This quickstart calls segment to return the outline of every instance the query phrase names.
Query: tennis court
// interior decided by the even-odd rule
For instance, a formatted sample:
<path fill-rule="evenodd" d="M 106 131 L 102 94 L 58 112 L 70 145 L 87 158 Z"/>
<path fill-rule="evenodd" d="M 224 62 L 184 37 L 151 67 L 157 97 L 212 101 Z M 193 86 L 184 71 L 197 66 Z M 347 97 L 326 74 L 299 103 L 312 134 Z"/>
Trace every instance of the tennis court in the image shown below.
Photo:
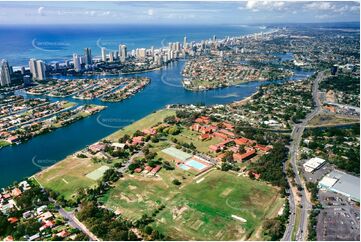
<path fill-rule="evenodd" d="M 169 147 L 167 148 L 162 150 L 162 152 L 170 156 L 171 156 L 180 161 L 185 161 L 190 158 L 192 157 L 192 155 L 182 151 L 173 147 Z"/>
<path fill-rule="evenodd" d="M 109 168 L 108 166 L 102 166 L 97 169 L 87 174 L 86 177 L 92 179 L 92 180 L 96 180 L 100 179 L 103 175 Z"/>

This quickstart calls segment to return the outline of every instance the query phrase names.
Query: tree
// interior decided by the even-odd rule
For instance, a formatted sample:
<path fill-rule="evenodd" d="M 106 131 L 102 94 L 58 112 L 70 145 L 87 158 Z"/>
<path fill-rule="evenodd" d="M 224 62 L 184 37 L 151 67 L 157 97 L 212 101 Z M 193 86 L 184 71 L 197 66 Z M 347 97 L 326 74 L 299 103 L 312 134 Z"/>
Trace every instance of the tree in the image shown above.
<path fill-rule="evenodd" d="M 233 154 L 233 152 L 231 151 L 227 151 L 226 150 L 225 155 L 222 159 L 223 163 L 224 162 L 234 163 Z"/>
<path fill-rule="evenodd" d="M 281 221 L 277 219 L 269 219 L 264 222 L 263 227 L 264 234 L 270 237 L 270 240 L 275 241 L 280 239 L 281 237 L 282 239 L 283 233 L 285 228 Z"/>
<path fill-rule="evenodd" d="M 148 226 L 146 226 L 144 230 L 146 234 L 151 235 L 153 231 L 152 227 Z"/>
<path fill-rule="evenodd" d="M 181 185 L 181 182 L 179 180 L 175 179 L 172 181 L 173 184 L 177 186 Z"/>

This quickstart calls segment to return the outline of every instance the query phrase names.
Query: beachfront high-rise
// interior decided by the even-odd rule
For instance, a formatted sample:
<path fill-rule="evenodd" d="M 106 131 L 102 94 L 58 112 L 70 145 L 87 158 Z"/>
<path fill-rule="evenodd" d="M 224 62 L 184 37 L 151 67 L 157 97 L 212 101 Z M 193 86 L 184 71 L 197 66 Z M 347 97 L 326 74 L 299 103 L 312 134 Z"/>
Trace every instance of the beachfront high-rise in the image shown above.
<path fill-rule="evenodd" d="M 126 59 L 127 55 L 127 49 L 126 45 L 121 45 L 123 44 L 119 45 L 119 58 L 122 63 L 124 63 Z"/>
<path fill-rule="evenodd" d="M 78 72 L 81 70 L 81 61 L 80 57 L 76 54 L 73 54 L 73 61 L 74 69 L 77 73 Z"/>
<path fill-rule="evenodd" d="M 0 63 L 0 84 L 1 86 L 5 86 L 10 85 L 11 81 L 10 73 L 10 69 L 7 60 L 3 59 Z"/>
<path fill-rule="evenodd" d="M 37 80 L 45 80 L 46 78 L 46 67 L 45 63 L 41 60 L 37 60 L 36 63 L 37 76 Z"/>
<path fill-rule="evenodd" d="M 92 60 L 91 49 L 89 48 L 85 48 L 84 50 L 85 64 L 90 65 L 92 64 Z"/>
<path fill-rule="evenodd" d="M 46 78 L 46 67 L 45 63 L 41 60 L 37 60 L 32 58 L 32 59 L 29 60 L 29 65 L 30 71 L 34 80 L 45 80 Z"/>
<path fill-rule="evenodd" d="M 103 47 L 101 49 L 101 57 L 103 62 L 106 62 L 107 59 L 106 54 L 106 49 L 107 48 Z"/>

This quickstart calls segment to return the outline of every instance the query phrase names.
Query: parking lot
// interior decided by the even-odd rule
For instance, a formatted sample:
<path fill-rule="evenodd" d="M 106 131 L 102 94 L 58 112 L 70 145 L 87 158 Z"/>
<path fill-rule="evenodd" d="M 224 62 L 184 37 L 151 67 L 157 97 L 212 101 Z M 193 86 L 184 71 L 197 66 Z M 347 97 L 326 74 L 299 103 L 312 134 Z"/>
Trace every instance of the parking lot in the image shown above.
<path fill-rule="evenodd" d="M 319 195 L 319 199 L 323 207 L 318 217 L 317 230 L 317 239 L 325 241 L 340 240 L 345 240 L 352 241 L 360 239 L 360 211 L 358 207 L 355 202 L 350 201 L 345 197 L 334 193 L 320 190 Z"/>
<path fill-rule="evenodd" d="M 302 160 L 301 163 L 300 170 L 301 168 L 303 172 L 302 173 L 306 180 L 307 181 L 315 183 L 321 180 L 325 175 L 329 173 L 334 169 L 332 165 L 328 163 L 324 164 L 323 166 L 316 170 L 312 172 L 306 172 L 304 169 L 303 164 L 308 160 Z"/>

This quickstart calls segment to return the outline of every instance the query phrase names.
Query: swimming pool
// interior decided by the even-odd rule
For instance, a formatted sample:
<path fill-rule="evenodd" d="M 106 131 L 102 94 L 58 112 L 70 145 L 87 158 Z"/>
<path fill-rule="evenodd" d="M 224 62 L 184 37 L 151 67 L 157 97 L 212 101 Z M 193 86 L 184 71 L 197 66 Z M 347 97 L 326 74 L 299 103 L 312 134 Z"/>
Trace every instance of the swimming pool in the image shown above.
<path fill-rule="evenodd" d="M 190 167 L 183 164 L 180 164 L 179 167 L 184 170 L 189 170 L 190 168 Z"/>
<path fill-rule="evenodd" d="M 187 160 L 189 161 L 185 162 L 186 165 L 191 167 L 197 170 L 202 170 L 207 167 L 207 166 L 195 160 L 191 159 L 192 160 Z"/>

